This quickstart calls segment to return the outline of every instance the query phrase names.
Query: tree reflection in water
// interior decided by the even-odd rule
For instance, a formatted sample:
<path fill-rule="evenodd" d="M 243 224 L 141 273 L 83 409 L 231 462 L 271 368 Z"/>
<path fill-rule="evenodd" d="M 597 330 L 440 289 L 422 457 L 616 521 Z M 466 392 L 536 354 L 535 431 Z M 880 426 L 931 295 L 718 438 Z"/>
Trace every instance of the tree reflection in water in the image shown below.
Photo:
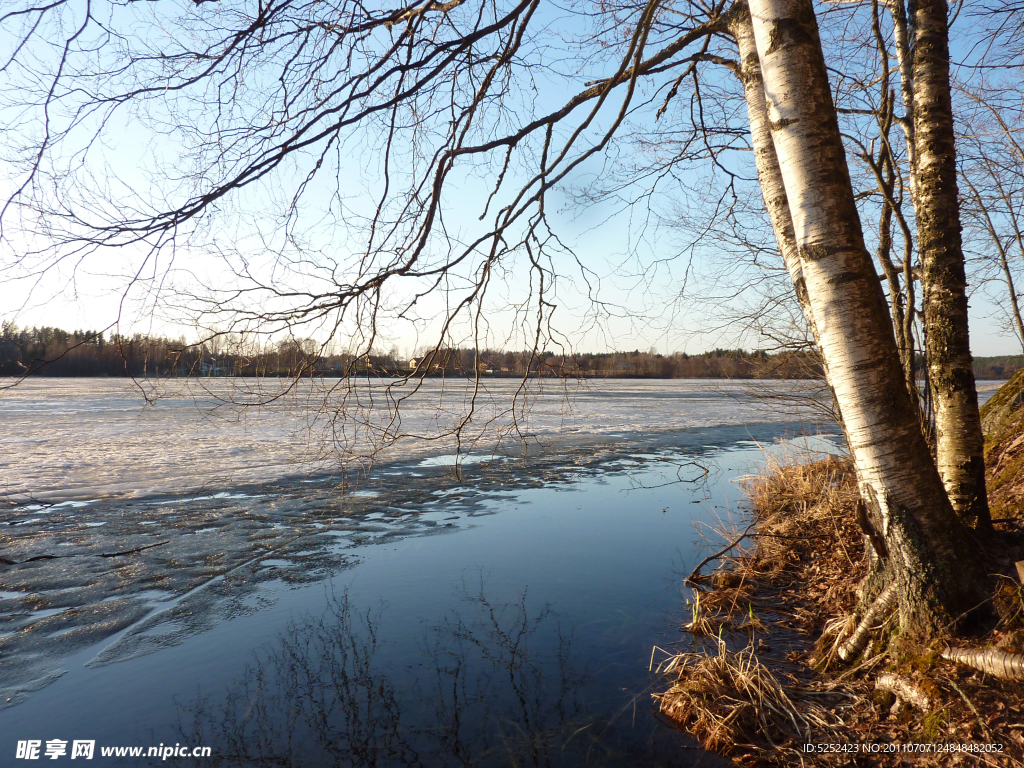
<path fill-rule="evenodd" d="M 494 602 L 486 596 L 482 577 L 471 589 L 464 581 L 457 589 L 457 608 L 435 623 L 422 623 L 417 641 L 418 660 L 410 663 L 408 643 L 387 643 L 382 637 L 383 608 L 357 613 L 347 594 L 330 596 L 326 613 L 291 623 L 271 648 L 258 655 L 224 696 L 202 696 L 178 711 L 183 742 L 212 746 L 213 764 L 236 766 L 476 766 L 651 765 L 650 756 L 637 755 L 636 744 L 611 746 L 607 719 L 588 718 L 583 688 L 588 680 L 585 667 L 572 651 L 572 631 L 566 632 L 549 605 L 531 614 L 524 591 L 514 602 Z"/>

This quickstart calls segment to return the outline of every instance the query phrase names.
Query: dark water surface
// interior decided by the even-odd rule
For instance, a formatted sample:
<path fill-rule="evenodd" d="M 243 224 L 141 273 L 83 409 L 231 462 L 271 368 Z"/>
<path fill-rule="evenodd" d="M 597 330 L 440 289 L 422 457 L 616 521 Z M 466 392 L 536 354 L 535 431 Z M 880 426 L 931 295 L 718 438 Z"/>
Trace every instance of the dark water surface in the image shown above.
<path fill-rule="evenodd" d="M 665 686 L 647 667 L 680 646 L 685 595 L 681 580 L 708 550 L 701 537 L 720 519 L 742 519 L 741 490 L 735 480 L 763 463 L 762 444 L 802 429 L 793 423 L 689 430 L 601 451 L 593 447 L 545 461 L 467 464 L 461 484 L 448 476 L 437 459 L 389 465 L 359 492 L 359 515 L 317 524 L 316 533 L 261 553 L 226 576 L 209 579 L 183 596 L 133 587 L 132 599 L 150 602 L 129 626 L 97 642 L 71 644 L 60 658 L 60 628 L 47 632 L 50 646 L 13 646 L 23 656 L 41 647 L 66 673 L 0 712 L 0 765 L 32 764 L 15 758 L 17 741 L 64 739 L 96 740 L 95 765 L 144 765 L 146 758 L 102 758 L 101 746 L 210 746 L 211 758 L 169 757 L 164 764 L 263 766 L 686 766 L 724 765 L 653 714 L 650 693 Z M 232 502 L 242 507 L 284 491 L 248 488 Z M 120 593 L 110 586 L 109 594 L 75 608 L 96 611 Z M 135 518 L 169 501 L 136 502 Z M 123 577 L 143 586 L 151 576 L 131 573 L 128 563 Z M 53 616 L 18 625 L 23 633 Z M 203 528 L 195 528 L 188 540 L 201 541 Z"/>

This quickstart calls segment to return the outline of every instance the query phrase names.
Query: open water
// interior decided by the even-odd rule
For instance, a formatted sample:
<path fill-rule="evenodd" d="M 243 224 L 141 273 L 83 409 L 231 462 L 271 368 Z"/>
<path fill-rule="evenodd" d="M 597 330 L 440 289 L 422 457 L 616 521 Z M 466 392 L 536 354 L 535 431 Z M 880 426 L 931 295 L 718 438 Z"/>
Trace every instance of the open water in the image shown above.
<path fill-rule="evenodd" d="M 706 552 L 743 521 L 742 477 L 762 464 L 765 451 L 836 450 L 836 438 L 812 411 L 780 397 L 804 385 L 778 382 L 768 406 L 739 385 L 716 382 L 600 382 L 575 392 L 554 386 L 525 393 L 524 410 L 513 412 L 515 384 L 493 381 L 474 403 L 469 386 L 432 382 L 395 413 L 379 390 L 345 405 L 364 425 L 340 436 L 339 403 L 317 383 L 275 399 L 246 382 L 210 381 L 206 387 L 163 385 L 148 404 L 130 381 L 37 379 L 0 395 L 0 446 L 5 495 L 0 517 L 0 765 L 17 765 L 18 741 L 65 742 L 95 741 L 94 765 L 150 765 L 160 759 L 102 756 L 103 747 L 210 747 L 210 758 L 169 757 L 164 764 L 256 766 L 683 766 L 723 764 L 654 714 L 650 694 L 666 686 L 649 666 L 684 645 L 685 597 L 682 579 Z M 460 438 L 450 427 L 468 423 Z"/>

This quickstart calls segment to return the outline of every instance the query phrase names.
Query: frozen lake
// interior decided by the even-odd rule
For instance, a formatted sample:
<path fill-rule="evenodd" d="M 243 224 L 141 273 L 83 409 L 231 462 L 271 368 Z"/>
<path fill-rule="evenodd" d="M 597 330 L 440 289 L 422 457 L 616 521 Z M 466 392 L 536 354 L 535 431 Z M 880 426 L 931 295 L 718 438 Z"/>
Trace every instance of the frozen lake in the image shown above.
<path fill-rule="evenodd" d="M 763 462 L 763 450 L 792 450 L 777 440 L 820 430 L 811 413 L 751 399 L 740 383 L 600 381 L 568 397 L 558 386 L 529 393 L 529 409 L 512 417 L 513 382 L 492 382 L 478 402 L 462 445 L 461 477 L 452 472 L 451 422 L 466 418 L 467 385 L 430 386 L 400 411 L 404 440 L 379 446 L 388 409 L 360 405 L 364 429 L 347 434 L 348 462 L 328 458 L 309 407 L 325 400 L 317 386 L 258 408 L 240 408 L 238 382 L 214 381 L 210 391 L 163 390 L 152 406 L 122 380 L 39 380 L 0 397 L 0 432 L 7 489 L 0 577 L 0 765 L 13 762 L 19 740 L 94 740 L 97 765 L 148 765 L 147 758 L 102 757 L 100 747 L 207 746 L 212 757 L 169 761 L 224 766 L 688 766 L 721 764 L 652 713 L 650 693 L 664 685 L 647 671 L 653 653 L 678 648 L 686 611 L 681 580 L 720 538 L 711 528 L 738 524 L 743 515 L 740 478 Z M 828 434 L 795 444 L 831 451 L 836 443 Z M 369 470 L 363 463 L 376 447 L 379 461 Z"/>
<path fill-rule="evenodd" d="M 358 469 L 370 462 L 435 456 L 457 451 L 520 454 L 522 449 L 620 440 L 639 435 L 654 435 L 701 427 L 784 422 L 811 415 L 783 402 L 769 406 L 750 395 L 751 383 L 720 381 L 588 381 L 580 384 L 534 379 L 525 390 L 516 379 L 492 379 L 477 391 L 469 382 L 428 379 L 419 388 L 362 382 L 351 384 L 336 379 L 305 381 L 283 393 L 281 382 L 244 379 L 186 379 L 136 385 L 128 379 L 85 379 L 33 378 L 0 393 L 0 501 L 62 501 L 109 497 L 135 497 L 264 482 L 316 472 Z M 814 382 L 775 382 L 759 385 L 779 394 L 818 387 Z M 452 431 L 462 425 L 458 443 Z"/>

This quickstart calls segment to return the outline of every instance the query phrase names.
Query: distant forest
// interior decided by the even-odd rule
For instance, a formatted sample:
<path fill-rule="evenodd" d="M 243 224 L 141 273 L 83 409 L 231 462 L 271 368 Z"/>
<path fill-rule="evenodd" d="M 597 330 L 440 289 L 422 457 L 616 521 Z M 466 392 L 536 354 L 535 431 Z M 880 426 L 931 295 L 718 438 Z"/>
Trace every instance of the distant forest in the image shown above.
<path fill-rule="evenodd" d="M 411 359 L 402 359 L 396 350 L 356 357 L 350 354 L 322 354 L 314 341 L 286 340 L 260 352 L 244 352 L 224 336 L 203 344 L 139 334 L 128 336 L 87 330 L 69 331 L 50 327 L 20 329 L 7 322 L 0 327 L 0 375 L 83 376 L 303 376 L 402 375 L 415 372 L 433 376 L 469 376 L 477 369 L 484 376 L 562 376 L 608 378 L 821 378 L 821 368 L 815 359 L 806 353 L 753 351 L 718 349 L 695 355 L 680 353 L 664 355 L 649 351 L 560 354 L 462 349 L 442 349 Z M 973 368 L 978 379 L 1007 379 L 1024 366 L 1024 356 L 976 357 Z"/>

